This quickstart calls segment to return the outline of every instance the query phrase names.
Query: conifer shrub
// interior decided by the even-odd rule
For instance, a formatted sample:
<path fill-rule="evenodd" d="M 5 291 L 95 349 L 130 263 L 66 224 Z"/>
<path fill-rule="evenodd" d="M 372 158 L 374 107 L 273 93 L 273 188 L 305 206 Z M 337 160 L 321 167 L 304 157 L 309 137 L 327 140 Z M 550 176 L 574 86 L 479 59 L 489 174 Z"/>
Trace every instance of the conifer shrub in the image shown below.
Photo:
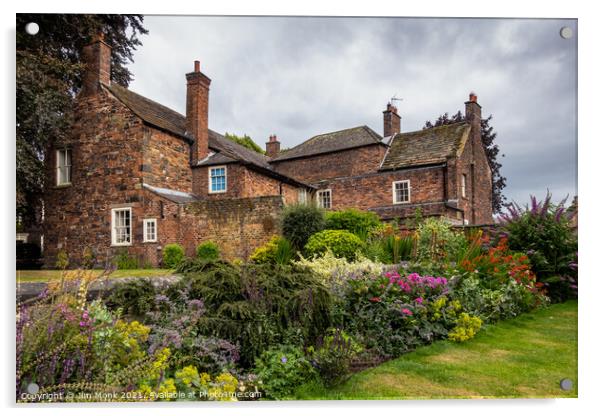
<path fill-rule="evenodd" d="M 221 261 L 210 263 L 198 261 L 184 261 L 178 270 L 187 270 L 184 278 L 170 289 L 169 297 L 176 296 L 184 289 L 191 298 L 203 299 L 207 312 L 201 321 L 200 330 L 209 335 L 218 336 L 240 346 L 240 364 L 247 367 L 252 366 L 261 353 L 272 346 L 291 342 L 291 333 L 296 333 L 296 338 L 300 344 L 311 343 L 330 326 L 332 301 L 330 293 L 321 279 L 305 267 L 262 264 L 251 264 L 235 265 Z"/>
<path fill-rule="evenodd" d="M 180 245 L 176 243 L 168 244 L 164 247 L 163 252 L 163 268 L 176 268 L 179 264 L 184 259 L 185 255 L 184 248 Z"/>
<path fill-rule="evenodd" d="M 197 258 L 202 260 L 211 261 L 219 259 L 220 255 L 220 251 L 219 247 L 216 242 L 211 241 L 207 241 L 198 245 L 196 251 Z"/>
<path fill-rule="evenodd" d="M 282 230 L 283 235 L 292 245 L 295 250 L 302 250 L 311 236 L 320 231 L 324 230 L 325 226 L 324 214 L 322 209 L 310 204 L 299 204 L 289 206 L 284 209 L 281 220 Z"/>

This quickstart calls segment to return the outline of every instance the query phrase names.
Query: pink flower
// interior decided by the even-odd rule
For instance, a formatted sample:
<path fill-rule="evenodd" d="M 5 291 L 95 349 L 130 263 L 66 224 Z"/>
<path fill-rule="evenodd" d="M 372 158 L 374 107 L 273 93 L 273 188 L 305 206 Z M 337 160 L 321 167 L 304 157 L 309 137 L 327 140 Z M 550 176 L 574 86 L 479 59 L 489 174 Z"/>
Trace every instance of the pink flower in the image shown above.
<path fill-rule="evenodd" d="M 415 302 L 419 304 L 422 304 L 423 302 L 423 298 L 421 297 L 419 297 L 415 299 Z"/>
<path fill-rule="evenodd" d="M 409 316 L 413 315 L 412 311 L 406 308 L 405 308 L 401 310 L 402 313 Z"/>

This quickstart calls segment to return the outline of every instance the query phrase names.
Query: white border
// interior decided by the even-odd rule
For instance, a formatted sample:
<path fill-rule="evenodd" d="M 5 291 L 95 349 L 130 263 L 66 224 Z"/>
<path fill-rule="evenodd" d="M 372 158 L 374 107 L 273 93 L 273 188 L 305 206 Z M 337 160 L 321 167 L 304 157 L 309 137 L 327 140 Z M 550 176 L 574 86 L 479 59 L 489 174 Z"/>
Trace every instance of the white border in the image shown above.
<path fill-rule="evenodd" d="M 157 242 L 158 238 L 157 218 L 147 218 L 143 220 L 143 242 L 146 243 L 152 243 Z M 149 223 L 154 223 L 154 230 L 155 238 L 153 239 L 148 239 L 147 236 L 147 224 Z"/>
<path fill-rule="evenodd" d="M 131 246 L 133 242 L 133 222 L 132 207 L 121 207 L 117 208 L 111 208 L 111 246 L 119 247 L 124 246 Z M 117 243 L 115 240 L 116 236 L 115 231 L 115 213 L 118 211 L 129 211 L 130 219 L 130 241 L 127 243 Z"/>
<path fill-rule="evenodd" d="M 211 194 L 215 194 L 226 193 L 228 189 L 228 180 L 227 165 L 221 165 L 217 166 L 209 166 L 208 169 L 208 193 Z M 216 191 L 212 191 L 211 186 L 212 185 L 211 181 L 212 177 L 211 175 L 211 171 L 215 169 L 219 169 L 221 168 L 225 169 L 224 170 L 225 182 L 225 188 L 224 190 Z"/>
<path fill-rule="evenodd" d="M 393 204 L 396 205 L 405 204 L 409 204 L 411 201 L 411 184 L 409 179 L 405 180 L 396 181 L 392 182 L 392 188 Z M 406 201 L 397 201 L 396 195 L 396 191 L 395 187 L 397 183 L 407 183 L 408 187 L 408 200 Z"/>

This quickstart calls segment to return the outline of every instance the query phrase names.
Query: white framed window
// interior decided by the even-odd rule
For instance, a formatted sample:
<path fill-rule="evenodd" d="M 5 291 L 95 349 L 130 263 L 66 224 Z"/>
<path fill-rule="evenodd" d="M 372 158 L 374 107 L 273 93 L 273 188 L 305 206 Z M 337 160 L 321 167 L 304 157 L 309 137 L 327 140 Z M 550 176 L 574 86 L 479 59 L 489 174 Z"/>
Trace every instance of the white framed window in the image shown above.
<path fill-rule="evenodd" d="M 462 197 L 466 197 L 466 186 L 467 176 L 466 174 L 462 174 L 461 179 L 461 193 Z"/>
<path fill-rule="evenodd" d="M 301 204 L 306 204 L 307 202 L 307 190 L 305 189 L 299 189 L 298 194 L 298 203 Z"/>
<path fill-rule="evenodd" d="M 317 203 L 320 208 L 326 209 L 330 209 L 332 206 L 332 193 L 330 189 L 327 189 L 323 190 L 318 190 L 317 193 Z"/>
<path fill-rule="evenodd" d="M 221 193 L 226 192 L 227 188 L 227 173 L 226 166 L 218 166 L 214 167 L 209 167 L 209 193 Z"/>
<path fill-rule="evenodd" d="M 62 149 L 56 151 L 57 185 L 67 185 L 71 184 L 71 149 Z"/>
<path fill-rule="evenodd" d="M 154 218 L 152 219 L 143 219 L 143 242 L 157 242 L 157 222 Z"/>
<path fill-rule="evenodd" d="M 410 180 L 404 180 L 402 181 L 396 181 L 392 183 L 393 203 L 395 204 L 410 203 Z"/>
<path fill-rule="evenodd" d="M 117 246 L 124 246 L 131 245 L 132 241 L 132 235 L 131 230 L 132 218 L 131 207 L 127 207 L 125 208 L 115 208 L 111 210 L 111 217 L 112 245 Z"/>

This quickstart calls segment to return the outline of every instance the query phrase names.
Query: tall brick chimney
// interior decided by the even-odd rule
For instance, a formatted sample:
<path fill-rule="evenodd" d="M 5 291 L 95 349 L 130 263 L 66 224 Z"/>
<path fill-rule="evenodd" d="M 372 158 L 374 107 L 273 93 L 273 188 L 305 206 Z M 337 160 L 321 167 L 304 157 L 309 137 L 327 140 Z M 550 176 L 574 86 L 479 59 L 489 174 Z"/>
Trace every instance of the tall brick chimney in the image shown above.
<path fill-rule="evenodd" d="M 469 100 L 465 102 L 465 115 L 466 119 L 474 128 L 478 129 L 480 135 L 481 110 L 481 106 L 477 103 L 477 96 L 473 91 L 469 95 Z"/>
<path fill-rule="evenodd" d="M 101 83 L 110 85 L 111 59 L 111 48 L 104 40 L 104 34 L 100 33 L 93 37 L 92 42 L 84 47 L 82 51 L 82 60 L 86 67 L 82 78 L 82 86 L 81 95 L 93 95 L 99 92 Z"/>
<path fill-rule="evenodd" d="M 269 140 L 266 144 L 266 155 L 271 158 L 275 157 L 280 151 L 280 144 L 281 144 L 276 135 L 269 135 Z"/>
<path fill-rule="evenodd" d="M 200 71 L 200 61 L 194 61 L 194 72 L 186 74 L 187 84 L 186 113 L 186 131 L 194 137 L 194 142 L 191 149 L 191 163 L 194 165 L 208 156 L 209 152 L 208 143 L 208 107 L 210 79 Z"/>
<path fill-rule="evenodd" d="M 400 132 L 400 122 L 401 118 L 396 111 L 398 111 L 396 107 L 389 102 L 385 111 L 383 111 L 383 120 L 384 122 L 383 137 L 388 137 Z"/>

